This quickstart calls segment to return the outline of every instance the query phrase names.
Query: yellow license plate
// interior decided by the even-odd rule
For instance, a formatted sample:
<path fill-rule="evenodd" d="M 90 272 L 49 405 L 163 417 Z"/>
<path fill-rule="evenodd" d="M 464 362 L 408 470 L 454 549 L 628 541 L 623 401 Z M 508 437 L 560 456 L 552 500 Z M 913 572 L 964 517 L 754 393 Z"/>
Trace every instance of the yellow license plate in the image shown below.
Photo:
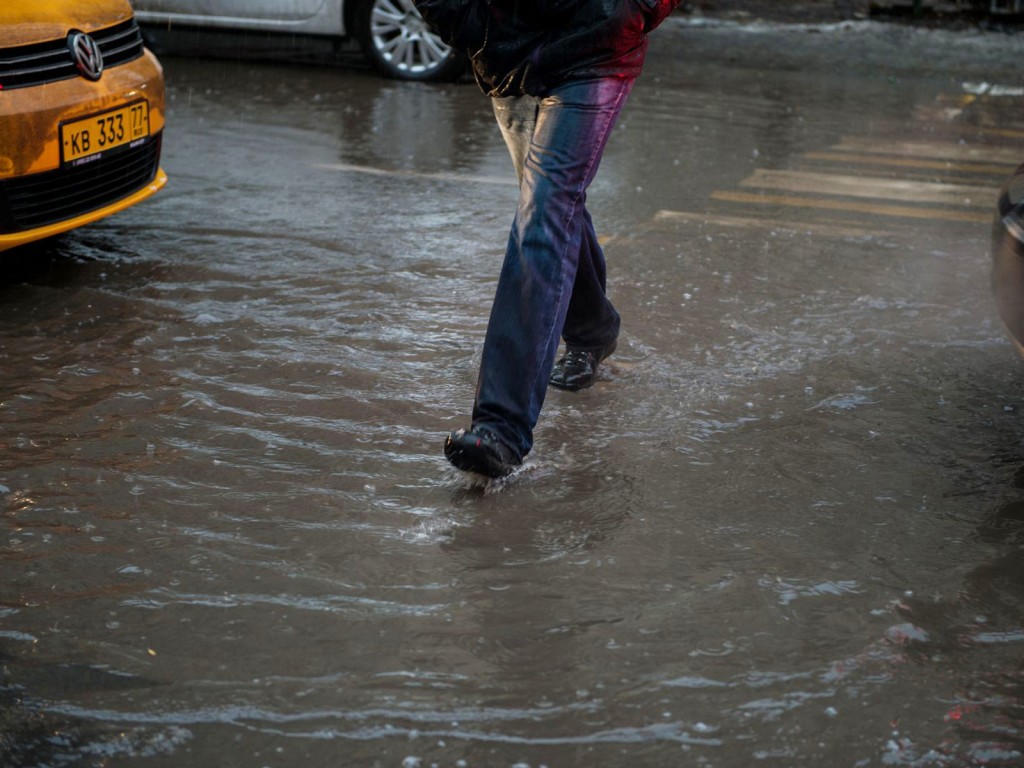
<path fill-rule="evenodd" d="M 60 129 L 63 163 L 71 163 L 89 158 L 148 137 L 150 133 L 149 123 L 148 102 L 140 101 L 122 107 L 85 118 L 61 124 Z"/>

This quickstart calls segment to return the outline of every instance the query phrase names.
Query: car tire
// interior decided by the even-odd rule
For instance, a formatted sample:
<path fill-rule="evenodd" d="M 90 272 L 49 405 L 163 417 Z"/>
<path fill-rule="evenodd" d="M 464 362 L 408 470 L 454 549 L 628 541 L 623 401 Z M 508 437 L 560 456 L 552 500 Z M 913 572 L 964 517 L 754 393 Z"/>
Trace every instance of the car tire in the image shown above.
<path fill-rule="evenodd" d="M 466 68 L 465 59 L 443 43 L 438 35 L 428 28 L 411 0 L 362 0 L 355 14 L 355 35 L 364 54 L 373 66 L 385 76 L 396 79 L 422 81 L 446 81 L 456 79 Z"/>

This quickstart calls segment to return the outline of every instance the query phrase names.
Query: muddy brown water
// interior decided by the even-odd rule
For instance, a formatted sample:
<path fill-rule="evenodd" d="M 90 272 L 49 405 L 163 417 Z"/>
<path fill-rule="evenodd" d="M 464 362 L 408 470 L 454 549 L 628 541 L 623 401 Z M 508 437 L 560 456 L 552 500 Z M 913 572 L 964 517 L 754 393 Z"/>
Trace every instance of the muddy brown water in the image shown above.
<path fill-rule="evenodd" d="M 624 341 L 594 390 L 549 395 L 527 467 L 504 485 L 471 488 L 442 461 L 442 435 L 466 422 L 490 297 L 515 196 L 509 164 L 484 100 L 471 85 L 421 86 L 382 82 L 360 68 L 166 57 L 170 116 L 164 157 L 171 184 L 150 202 L 16 258 L 0 294 L 0 489 L 5 529 L 0 549 L 0 751 L 9 765 L 484 766 L 1014 765 L 1021 758 L 1022 540 L 1024 533 L 1020 363 L 998 322 L 988 289 L 990 199 L 900 201 L 760 186 L 776 172 L 908 181 L 919 194 L 942 192 L 929 184 L 996 187 L 1022 134 L 1018 96 L 972 95 L 964 82 L 1009 76 L 1018 60 L 1012 40 L 961 38 L 957 73 L 923 64 L 953 44 L 914 32 L 766 32 L 677 26 L 660 37 L 591 192 L 592 211 L 607 244 L 613 295 L 624 317 Z M 898 168 L 921 145 L 978 150 L 986 158 Z"/>

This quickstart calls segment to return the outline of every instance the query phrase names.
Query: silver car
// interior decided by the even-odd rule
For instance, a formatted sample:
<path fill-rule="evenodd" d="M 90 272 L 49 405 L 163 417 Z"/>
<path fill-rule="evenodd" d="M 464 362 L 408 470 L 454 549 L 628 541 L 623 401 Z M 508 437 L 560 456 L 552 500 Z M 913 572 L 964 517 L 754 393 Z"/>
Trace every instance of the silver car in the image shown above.
<path fill-rule="evenodd" d="M 450 80 L 464 70 L 465 63 L 428 28 L 410 0 L 133 0 L 137 18 L 141 23 L 198 28 L 281 32 L 356 39 L 366 57 L 380 72 L 389 77 L 410 80 Z"/>

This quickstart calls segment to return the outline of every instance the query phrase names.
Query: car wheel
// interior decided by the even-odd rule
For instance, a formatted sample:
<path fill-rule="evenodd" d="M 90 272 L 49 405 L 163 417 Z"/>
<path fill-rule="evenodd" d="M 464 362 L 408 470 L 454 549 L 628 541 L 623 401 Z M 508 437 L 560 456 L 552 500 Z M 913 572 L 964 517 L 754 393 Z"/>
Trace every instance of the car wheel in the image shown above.
<path fill-rule="evenodd" d="M 427 81 L 452 80 L 465 69 L 464 59 L 441 41 L 440 37 L 427 26 L 411 0 L 363 0 L 357 12 L 355 34 L 364 53 L 373 65 L 386 76 L 397 79 Z"/>

